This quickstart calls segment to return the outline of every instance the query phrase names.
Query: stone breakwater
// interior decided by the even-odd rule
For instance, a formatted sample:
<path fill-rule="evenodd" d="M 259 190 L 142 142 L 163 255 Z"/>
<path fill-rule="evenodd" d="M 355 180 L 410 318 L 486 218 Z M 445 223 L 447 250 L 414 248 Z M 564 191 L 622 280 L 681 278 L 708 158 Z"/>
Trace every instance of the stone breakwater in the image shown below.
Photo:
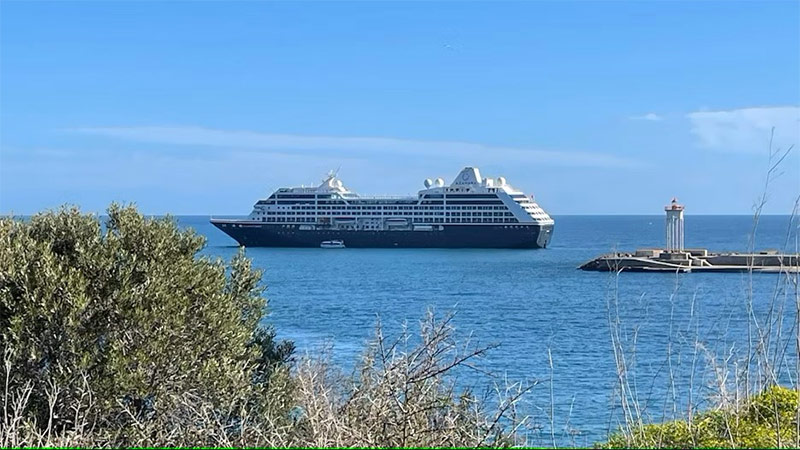
<path fill-rule="evenodd" d="M 782 254 L 775 251 L 763 251 L 755 253 L 728 253 L 710 252 L 706 249 L 686 249 L 678 251 L 672 251 L 657 249 L 640 249 L 633 253 L 627 253 L 619 252 L 602 255 L 579 266 L 580 270 L 595 271 L 617 271 L 660 272 L 745 272 L 749 271 L 758 272 L 800 272 L 800 254 Z"/>

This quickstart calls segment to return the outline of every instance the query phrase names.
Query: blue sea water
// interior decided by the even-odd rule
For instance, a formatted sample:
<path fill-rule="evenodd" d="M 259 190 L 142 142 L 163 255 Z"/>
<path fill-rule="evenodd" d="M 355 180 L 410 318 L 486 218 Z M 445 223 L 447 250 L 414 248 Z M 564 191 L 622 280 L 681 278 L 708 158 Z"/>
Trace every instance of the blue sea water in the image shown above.
<path fill-rule="evenodd" d="M 511 380 L 538 381 L 527 400 L 527 408 L 541 428 L 541 444 L 551 443 L 551 427 L 559 444 L 591 445 L 619 426 L 620 413 L 616 391 L 618 380 L 610 330 L 617 328 L 626 351 L 626 364 L 645 419 L 655 421 L 684 413 L 691 385 L 692 402 L 702 406 L 715 392 L 709 354 L 721 357 L 747 349 L 747 297 L 752 293 L 754 315 L 761 318 L 776 298 L 788 301 L 781 289 L 786 277 L 775 274 L 707 273 L 678 274 L 650 273 L 624 273 L 618 276 L 576 270 L 582 262 L 609 251 L 663 246 L 664 216 L 558 216 L 551 248 L 540 250 L 412 249 L 299 249 L 247 248 L 246 253 L 263 272 L 270 307 L 266 321 L 274 326 L 281 338 L 293 340 L 301 354 L 332 344 L 334 360 L 346 368 L 354 367 L 379 318 L 388 332 L 399 332 L 402 323 L 417 324 L 429 307 L 439 314 L 454 312 L 457 334 L 483 344 L 499 344 L 480 365 Z M 686 246 L 719 250 L 747 250 L 754 226 L 752 216 L 686 216 Z M 798 224 L 788 216 L 762 216 L 756 229 L 755 249 L 785 248 L 790 233 L 789 251 L 794 251 Z M 178 216 L 179 223 L 208 237 L 204 254 L 230 259 L 238 249 L 234 241 L 208 223 L 208 217 Z M 463 372 L 463 384 L 479 387 L 492 382 L 479 372 Z M 787 306 L 785 324 L 794 323 L 794 309 Z M 550 418 L 550 385 L 554 414 Z"/>

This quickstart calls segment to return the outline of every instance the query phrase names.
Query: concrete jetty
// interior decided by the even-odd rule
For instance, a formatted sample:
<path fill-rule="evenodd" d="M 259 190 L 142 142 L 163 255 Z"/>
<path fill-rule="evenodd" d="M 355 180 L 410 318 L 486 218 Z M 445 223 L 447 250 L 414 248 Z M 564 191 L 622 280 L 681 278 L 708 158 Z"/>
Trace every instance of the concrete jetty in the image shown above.
<path fill-rule="evenodd" d="M 689 249 L 679 252 L 670 252 L 659 249 L 641 249 L 633 253 L 616 253 L 606 254 L 582 264 L 579 268 L 583 270 L 596 271 L 622 271 L 659 272 L 783 272 L 800 273 L 800 257 L 796 255 L 781 254 L 773 250 L 763 251 L 756 253 L 712 253 L 705 249 Z"/>
<path fill-rule="evenodd" d="M 722 252 L 711 252 L 706 249 L 684 249 L 684 206 L 677 203 L 677 199 L 673 198 L 671 204 L 666 207 L 666 249 L 639 249 L 632 253 L 618 252 L 602 255 L 579 266 L 580 270 L 600 271 L 675 272 L 747 272 L 800 273 L 800 254 L 783 254 L 775 250 L 767 250 L 754 253 Z"/>

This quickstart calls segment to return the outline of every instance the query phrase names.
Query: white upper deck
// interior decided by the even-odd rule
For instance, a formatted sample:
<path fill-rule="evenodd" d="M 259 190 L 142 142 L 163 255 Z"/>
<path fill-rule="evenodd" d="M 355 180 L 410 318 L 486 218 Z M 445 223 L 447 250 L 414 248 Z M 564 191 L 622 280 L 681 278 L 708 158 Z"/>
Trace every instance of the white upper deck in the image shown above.
<path fill-rule="evenodd" d="M 524 193 L 512 187 L 504 177 L 491 178 L 487 177 L 481 177 L 480 170 L 475 167 L 465 167 L 447 187 L 443 178 L 429 179 L 424 180 L 425 188 L 417 192 L 420 197 L 426 194 L 467 193 L 484 193 L 501 191 L 511 195 L 524 195 Z M 335 172 L 330 172 L 319 186 L 304 186 L 279 189 L 276 193 L 309 194 L 338 194 L 345 198 L 357 198 L 362 200 L 375 199 L 383 200 L 400 199 L 414 199 L 410 196 L 365 196 L 359 195 L 345 187 L 342 181 Z"/>

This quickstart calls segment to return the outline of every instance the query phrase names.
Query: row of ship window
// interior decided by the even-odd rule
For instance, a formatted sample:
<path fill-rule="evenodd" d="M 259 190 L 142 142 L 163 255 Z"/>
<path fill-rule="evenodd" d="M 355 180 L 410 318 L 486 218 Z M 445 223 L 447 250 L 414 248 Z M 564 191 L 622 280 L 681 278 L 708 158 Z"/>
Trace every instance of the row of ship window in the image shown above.
<path fill-rule="evenodd" d="M 316 195 L 319 198 L 329 198 L 333 197 L 335 198 L 339 196 L 339 194 L 327 194 L 311 193 L 307 194 L 293 193 L 291 188 L 279 188 L 276 194 L 272 194 L 269 198 L 290 198 L 296 197 L 303 198 L 312 198 Z M 470 192 L 473 190 L 467 187 L 463 188 L 457 187 L 446 187 L 444 191 L 449 193 L 454 192 Z M 497 192 L 498 188 L 488 188 L 488 192 Z M 488 195 L 486 194 L 468 194 L 471 195 Z M 438 195 L 436 194 L 424 194 L 427 195 Z"/>
<path fill-rule="evenodd" d="M 329 201 L 340 201 L 341 197 L 328 194 L 280 194 L 276 195 L 271 195 L 267 200 L 272 200 L 276 199 L 287 200 L 297 199 L 298 200 L 321 199 L 325 199 Z M 488 194 L 483 194 L 473 193 L 471 194 L 450 194 L 445 197 L 443 194 L 426 194 L 422 195 L 422 199 L 494 199 L 498 198 L 496 194 L 492 193 Z M 359 199 L 355 201 L 374 201 L 376 200 L 364 199 Z M 491 188 L 489 192 L 495 192 Z M 516 196 L 513 198 L 517 198 L 520 196 Z M 328 200 L 326 199 L 333 199 L 335 200 Z"/>
<path fill-rule="evenodd" d="M 503 228 L 506 229 L 529 229 L 533 226 L 529 225 L 504 225 Z M 342 229 L 335 230 L 327 229 L 318 229 L 315 231 L 322 233 L 329 233 L 327 234 L 336 233 Z M 294 224 L 285 224 L 280 227 L 286 229 L 292 229 L 298 226 Z M 369 230 L 378 230 L 381 228 L 375 227 L 363 227 L 362 230 L 366 229 Z M 283 234 L 294 234 L 294 232 L 277 231 L 278 233 Z M 345 229 L 354 230 L 356 227 L 346 227 Z"/>
<path fill-rule="evenodd" d="M 426 211 L 424 212 L 410 212 L 405 214 L 405 216 L 418 216 L 422 215 L 429 216 L 437 215 L 454 216 L 513 216 L 513 214 L 509 212 L 489 212 L 485 211 L 449 212 L 444 213 L 431 211 Z M 271 216 L 276 215 L 280 216 L 309 215 L 323 215 L 308 211 L 269 211 L 265 212 L 256 212 L 255 214 L 259 216 Z M 350 216 L 358 216 L 362 215 L 367 216 L 374 216 L 374 213 L 366 212 L 347 212 L 346 214 Z"/>
<path fill-rule="evenodd" d="M 441 223 L 518 223 L 518 219 L 505 217 L 501 218 L 435 218 L 412 218 L 412 224 Z M 272 217 L 262 217 L 260 221 L 271 223 L 277 222 L 280 223 L 286 222 L 299 223 L 312 223 L 316 222 L 315 218 L 307 217 L 292 218 Z"/>

